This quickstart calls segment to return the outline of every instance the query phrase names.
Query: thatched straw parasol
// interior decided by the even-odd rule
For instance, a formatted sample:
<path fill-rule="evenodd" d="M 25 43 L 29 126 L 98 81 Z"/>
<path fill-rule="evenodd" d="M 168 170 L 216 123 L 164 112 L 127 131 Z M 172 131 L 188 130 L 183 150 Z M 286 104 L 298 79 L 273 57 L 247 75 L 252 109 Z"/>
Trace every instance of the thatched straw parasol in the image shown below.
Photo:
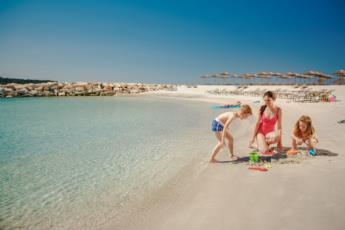
<path fill-rule="evenodd" d="M 335 74 L 345 75 L 345 70 L 342 69 L 337 71 L 336 72 Z"/>
<path fill-rule="evenodd" d="M 309 71 L 303 74 L 306 75 L 313 76 L 323 79 L 330 79 L 334 78 L 332 76 L 316 71 L 311 71 L 313 70 Z"/>
<path fill-rule="evenodd" d="M 213 74 L 209 76 L 211 77 L 209 78 L 213 78 L 215 83 L 217 83 L 217 79 L 220 79 L 221 77 L 221 75 L 219 74 Z"/>
<path fill-rule="evenodd" d="M 272 73 L 270 72 L 258 72 L 260 73 L 256 73 L 255 76 L 254 74 L 255 78 L 262 79 L 268 79 L 272 78 Z M 259 81 L 261 81 L 260 83 L 263 83 L 260 79 Z"/>
<path fill-rule="evenodd" d="M 230 74 L 229 73 L 225 71 L 225 72 L 219 74 L 219 78 L 223 79 L 225 81 L 229 78 Z"/>
<path fill-rule="evenodd" d="M 258 72 L 257 75 L 260 76 L 270 76 L 270 73 L 268 72 Z"/>
<path fill-rule="evenodd" d="M 225 72 L 218 74 L 218 78 L 223 79 L 224 82 L 228 79 L 230 74 L 229 73 L 225 71 Z"/>
<path fill-rule="evenodd" d="M 220 73 L 220 75 L 225 76 L 229 76 L 230 74 L 229 73 L 225 71 L 226 72 Z"/>
<path fill-rule="evenodd" d="M 295 78 L 299 78 L 304 80 L 313 79 L 314 79 L 314 76 L 307 75 L 303 74 L 297 74 L 296 73 Z"/>
<path fill-rule="evenodd" d="M 339 78 L 335 80 L 334 79 L 333 84 L 341 85 L 345 83 L 345 78 Z"/>
<path fill-rule="evenodd" d="M 285 75 L 289 77 L 295 77 L 296 75 L 296 73 L 289 72 L 288 71 Z"/>
<path fill-rule="evenodd" d="M 271 76 L 276 76 L 277 77 L 282 76 L 282 73 L 276 72 L 270 72 L 271 74 Z"/>
<path fill-rule="evenodd" d="M 292 77 L 288 76 L 287 75 L 282 73 L 282 74 L 278 76 L 278 78 L 287 79 L 291 78 Z"/>
<path fill-rule="evenodd" d="M 333 78 L 332 76 L 316 71 L 311 70 L 303 74 L 305 75 L 312 76 L 310 77 L 318 78 L 318 82 L 319 84 L 323 84 L 325 80 L 328 80 Z"/>
<path fill-rule="evenodd" d="M 342 69 L 335 72 L 335 73 L 339 78 L 340 79 L 345 80 L 345 70 Z"/>
<path fill-rule="evenodd" d="M 271 73 L 267 72 L 260 72 L 254 75 L 256 76 L 254 77 L 259 78 L 263 78 L 264 79 L 271 78 L 272 74 L 271 76 Z"/>
<path fill-rule="evenodd" d="M 207 81 L 207 80 L 209 77 L 209 75 L 204 75 L 199 77 L 205 81 Z"/>
<path fill-rule="evenodd" d="M 329 80 L 327 79 L 331 79 L 324 76 L 319 76 L 318 79 L 319 77 L 318 83 L 320 84 L 324 84 L 324 81 Z"/>
<path fill-rule="evenodd" d="M 280 76 L 283 74 L 276 72 L 258 72 L 257 75 L 260 76 L 266 76 L 271 77 L 276 76 Z"/>
<path fill-rule="evenodd" d="M 277 77 L 285 80 L 292 79 L 294 78 L 294 74 L 290 72 L 286 73 L 275 73 L 275 77 L 276 75 Z"/>
<path fill-rule="evenodd" d="M 241 74 L 240 77 L 245 79 L 249 79 L 257 77 L 255 74 L 254 74 L 244 73 L 246 74 Z"/>
<path fill-rule="evenodd" d="M 319 73 L 316 71 L 311 70 L 309 71 L 308 71 L 304 73 L 306 75 L 315 76 Z"/>
<path fill-rule="evenodd" d="M 244 73 L 245 74 L 241 74 L 240 73 L 239 78 L 246 79 L 246 80 L 255 78 L 258 76 L 256 74 Z"/>
<path fill-rule="evenodd" d="M 305 79 L 309 79 L 313 78 L 313 76 L 302 74 L 298 74 L 297 72 L 294 76 L 294 77 L 299 78 Z"/>
<path fill-rule="evenodd" d="M 319 84 L 323 84 L 324 82 L 325 81 L 331 79 L 332 79 L 332 77 L 325 75 L 317 75 L 319 76 L 315 76 L 319 78 L 318 82 Z"/>

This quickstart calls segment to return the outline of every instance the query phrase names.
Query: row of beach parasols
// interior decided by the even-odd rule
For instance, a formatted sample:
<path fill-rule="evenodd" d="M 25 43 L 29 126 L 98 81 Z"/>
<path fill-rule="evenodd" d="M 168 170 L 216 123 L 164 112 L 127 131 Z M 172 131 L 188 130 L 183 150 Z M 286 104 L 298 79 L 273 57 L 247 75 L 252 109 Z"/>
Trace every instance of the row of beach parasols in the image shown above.
<path fill-rule="evenodd" d="M 202 80 L 213 79 L 222 79 L 224 82 L 230 78 L 237 79 L 235 78 L 248 79 L 258 79 L 259 82 L 263 79 L 270 79 L 274 78 L 287 79 L 293 79 L 305 82 L 307 80 L 317 80 L 318 84 L 323 84 L 327 80 L 334 79 L 333 84 L 341 84 L 345 82 L 345 70 L 339 70 L 334 73 L 338 76 L 337 78 L 333 76 L 316 71 L 309 71 L 302 74 L 300 73 L 295 73 L 289 72 L 285 73 L 273 72 L 261 72 L 253 74 L 246 73 L 244 74 L 231 74 L 225 71 L 226 72 L 216 74 L 206 75 L 201 76 Z M 252 81 L 253 83 L 256 81 Z"/>

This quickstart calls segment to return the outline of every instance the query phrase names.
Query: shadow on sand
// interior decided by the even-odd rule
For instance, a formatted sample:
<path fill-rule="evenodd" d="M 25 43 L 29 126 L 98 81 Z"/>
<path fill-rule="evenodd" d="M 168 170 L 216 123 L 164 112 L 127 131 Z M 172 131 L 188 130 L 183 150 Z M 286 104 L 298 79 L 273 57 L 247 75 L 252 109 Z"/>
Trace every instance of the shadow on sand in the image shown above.
<path fill-rule="evenodd" d="M 272 157 L 270 156 L 260 156 L 259 159 L 261 161 L 271 162 L 273 159 L 273 161 L 283 163 L 281 164 L 288 163 L 299 163 L 297 157 L 291 157 L 288 158 L 286 152 L 291 148 L 289 147 L 283 147 L 283 153 L 273 155 Z M 311 156 L 309 157 L 325 156 L 329 156 L 331 157 L 338 156 L 338 154 L 325 149 L 316 149 L 316 154 L 315 156 Z M 236 164 L 245 163 L 249 162 L 249 156 L 245 156 L 247 157 L 242 157 L 236 160 L 230 161 L 220 161 L 216 163 L 229 163 Z M 309 150 L 305 147 L 301 147 L 297 149 L 303 151 L 307 152 Z M 291 159 L 290 161 L 285 160 L 287 159 Z"/>

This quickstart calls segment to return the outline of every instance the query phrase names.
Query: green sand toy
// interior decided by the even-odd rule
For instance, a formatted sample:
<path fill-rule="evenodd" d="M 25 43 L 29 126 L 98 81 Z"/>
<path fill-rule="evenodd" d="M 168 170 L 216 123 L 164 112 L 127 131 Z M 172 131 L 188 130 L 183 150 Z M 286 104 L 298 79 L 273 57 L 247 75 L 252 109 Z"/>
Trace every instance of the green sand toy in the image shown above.
<path fill-rule="evenodd" d="M 254 151 L 250 153 L 249 158 L 250 163 L 258 163 L 259 161 L 259 154 L 255 151 Z"/>

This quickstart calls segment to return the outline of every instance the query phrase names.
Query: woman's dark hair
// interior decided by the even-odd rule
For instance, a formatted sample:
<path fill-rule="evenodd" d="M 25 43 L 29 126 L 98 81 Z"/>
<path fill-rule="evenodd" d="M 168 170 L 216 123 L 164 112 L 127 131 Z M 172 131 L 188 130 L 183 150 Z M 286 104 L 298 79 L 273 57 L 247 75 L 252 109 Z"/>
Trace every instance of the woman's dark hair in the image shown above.
<path fill-rule="evenodd" d="M 263 97 L 267 96 L 273 99 L 274 100 L 276 100 L 276 94 L 274 92 L 270 91 L 266 91 L 263 96 Z"/>
<path fill-rule="evenodd" d="M 270 91 L 266 91 L 263 96 L 264 99 L 265 96 L 269 96 L 268 97 L 273 99 L 274 101 L 276 98 L 276 94 L 274 92 Z M 263 105 L 262 107 L 261 105 L 260 112 L 261 117 L 264 112 L 267 106 L 268 105 Z"/>

